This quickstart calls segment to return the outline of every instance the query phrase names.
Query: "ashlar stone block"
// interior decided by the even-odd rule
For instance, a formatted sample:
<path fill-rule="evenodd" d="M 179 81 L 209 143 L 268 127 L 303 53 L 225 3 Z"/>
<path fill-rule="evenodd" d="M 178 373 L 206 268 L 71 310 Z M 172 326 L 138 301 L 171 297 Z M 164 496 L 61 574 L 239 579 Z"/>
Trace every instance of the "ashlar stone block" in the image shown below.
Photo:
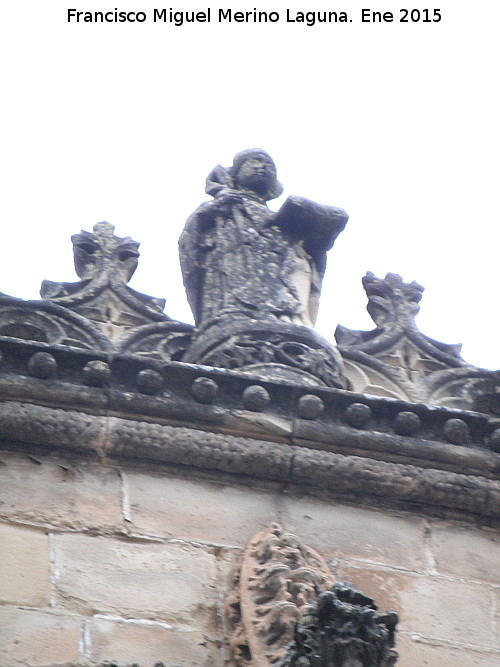
<path fill-rule="evenodd" d="M 87 528 L 106 528 L 118 525 L 121 521 L 120 481 L 118 472 L 98 466 L 90 465 L 80 461 L 70 461 L 41 456 L 31 457 L 1 453 L 0 460 L 4 465 L 0 465 L 0 516 L 13 520 L 19 520 L 52 525 L 56 527 Z"/>
<path fill-rule="evenodd" d="M 99 664 L 106 662 L 127 665 L 134 663 L 151 667 L 159 662 L 180 667 L 207 667 L 220 664 L 218 657 L 219 650 L 217 641 L 198 631 L 187 629 L 177 631 L 163 624 L 143 621 L 128 621 L 95 617 L 89 624 L 90 653 L 92 660 Z"/>
<path fill-rule="evenodd" d="M 432 526 L 432 533 L 431 543 L 437 569 L 440 573 L 453 575 L 464 579 L 481 580 L 500 585 L 500 534 L 491 531 L 475 529 L 473 527 L 439 523 Z"/>
<path fill-rule="evenodd" d="M 166 543 L 65 534 L 57 537 L 57 559 L 59 574 L 57 589 L 57 604 L 70 610 L 86 613 L 101 613 L 125 617 L 165 621 L 177 627 L 183 626 L 211 632 L 215 616 L 215 595 L 216 576 L 215 557 L 205 549 L 181 543 Z"/>
<path fill-rule="evenodd" d="M 81 635 L 82 619 L 76 616 L 69 616 L 32 610 L 26 610 L 10 607 L 0 609 L 0 663 L 1 667 L 58 667 L 82 664 L 79 659 L 79 643 Z"/>
<path fill-rule="evenodd" d="M 448 644 L 431 643 L 424 641 L 417 635 L 411 635 L 399 634 L 396 647 L 400 657 L 396 667 L 493 667 L 500 664 L 500 652 L 494 651 L 478 651 L 466 646 L 455 646 Z"/>
<path fill-rule="evenodd" d="M 356 559 L 375 563 L 392 564 L 398 567 L 420 572 L 424 564 L 423 545 L 423 520 L 409 516 L 401 517 L 389 513 L 325 502 L 319 500 L 306 498 L 300 499 L 289 497 L 284 500 L 282 519 L 284 528 L 298 535 L 307 544 L 316 549 L 326 558 Z"/>
<path fill-rule="evenodd" d="M 48 536 L 39 531 L 27 528 L 4 524 L 0 524 L 0 577 L 0 602 L 41 607 L 48 606 L 51 592 L 49 542 Z"/>
<path fill-rule="evenodd" d="M 196 480 L 127 473 L 126 480 L 133 524 L 139 532 L 149 535 L 197 540 L 227 546 L 245 547 L 254 534 L 261 531 L 277 518 L 276 502 L 274 493 L 264 490 L 232 487 L 226 485 Z"/>
<path fill-rule="evenodd" d="M 351 582 L 364 593 L 372 597 L 380 609 L 396 611 L 400 616 L 400 630 L 418 634 L 428 639 L 443 640 L 447 642 L 461 642 L 484 648 L 497 648 L 498 640 L 493 621 L 492 600 L 492 591 L 489 587 L 459 580 L 426 575 L 410 575 L 387 568 L 363 568 L 344 566 L 340 573 L 342 580 Z"/>

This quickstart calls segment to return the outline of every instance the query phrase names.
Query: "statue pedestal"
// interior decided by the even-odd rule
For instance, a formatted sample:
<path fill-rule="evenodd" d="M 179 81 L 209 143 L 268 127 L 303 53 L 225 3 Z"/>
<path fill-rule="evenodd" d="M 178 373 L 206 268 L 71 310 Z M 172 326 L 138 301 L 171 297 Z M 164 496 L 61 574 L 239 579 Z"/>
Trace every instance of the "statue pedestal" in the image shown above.
<path fill-rule="evenodd" d="M 276 320 L 255 320 L 244 317 L 223 317 L 200 328 L 182 361 L 250 373 L 262 377 L 267 380 L 285 380 L 297 382 L 311 386 L 318 385 L 344 389 L 346 385 L 343 373 L 343 363 L 339 351 L 308 327 L 286 323 Z"/>

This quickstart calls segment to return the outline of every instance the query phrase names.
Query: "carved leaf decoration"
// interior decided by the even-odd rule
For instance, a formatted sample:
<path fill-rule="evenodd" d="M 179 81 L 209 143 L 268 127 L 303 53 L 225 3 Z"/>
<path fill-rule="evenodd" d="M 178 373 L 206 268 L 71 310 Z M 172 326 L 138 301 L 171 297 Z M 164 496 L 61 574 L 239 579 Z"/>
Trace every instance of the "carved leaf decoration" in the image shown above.
<path fill-rule="evenodd" d="M 101 332 L 95 324 L 82 316 L 58 305 L 45 301 L 26 301 L 5 295 L 0 295 L 0 336 L 10 337 L 46 343 L 53 345 L 63 345 L 85 349 L 106 351 L 112 348 L 111 342 L 107 336 Z"/>
<path fill-rule="evenodd" d="M 234 630 L 231 641 L 232 656 L 237 665 L 267 666 L 277 663 L 285 654 L 287 644 L 292 640 L 294 628 L 301 608 L 311 603 L 319 593 L 333 586 L 333 578 L 323 558 L 312 549 L 302 544 L 298 537 L 284 531 L 278 524 L 272 524 L 267 530 L 255 536 L 245 551 L 234 591 L 228 606 L 229 620 Z"/>
<path fill-rule="evenodd" d="M 339 325 L 335 335 L 344 362 L 348 388 L 353 391 L 463 409 L 477 409 L 479 398 L 488 382 L 488 372 L 469 365 L 460 355 L 461 346 L 442 343 L 422 334 L 414 321 L 424 289 L 415 282 L 405 284 L 400 276 L 390 273 L 382 280 L 369 272 L 363 279 L 363 284 L 368 297 L 367 309 L 377 327 L 370 331 L 355 331 Z M 467 388 L 455 380 L 467 377 Z"/>
<path fill-rule="evenodd" d="M 92 233 L 84 231 L 72 236 L 76 272 L 81 280 L 75 283 L 61 283 L 45 280 L 42 284 L 41 292 L 42 299 L 79 314 L 88 320 L 97 324 L 98 328 L 108 337 L 114 340 L 125 330 L 142 325 L 171 320 L 163 311 L 165 300 L 149 296 L 135 291 L 127 285 L 137 266 L 139 255 L 139 244 L 129 237 L 123 238 L 114 235 L 114 226 L 106 222 L 102 222 L 95 225 Z"/>

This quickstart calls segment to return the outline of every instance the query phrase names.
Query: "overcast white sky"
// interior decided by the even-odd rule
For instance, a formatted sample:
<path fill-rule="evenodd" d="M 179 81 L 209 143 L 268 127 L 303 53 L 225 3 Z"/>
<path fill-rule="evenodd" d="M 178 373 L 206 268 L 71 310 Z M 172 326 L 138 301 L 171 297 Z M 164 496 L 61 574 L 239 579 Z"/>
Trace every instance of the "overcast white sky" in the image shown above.
<path fill-rule="evenodd" d="M 130 236 L 141 242 L 141 259 L 131 287 L 167 300 L 166 314 L 184 321 L 192 321 L 184 294 L 177 257 L 177 240 L 188 215 L 205 199 L 204 178 L 217 163 L 229 166 L 236 151 L 261 146 L 274 157 L 286 196 L 294 194 L 346 208 L 351 220 L 330 254 L 317 330 L 332 342 L 336 324 L 363 329 L 372 328 L 360 279 L 369 269 L 382 278 L 389 270 L 426 287 L 417 323 L 424 333 L 446 343 L 464 342 L 463 357 L 477 366 L 500 368 L 498 284 L 499 224 L 498 190 L 500 142 L 499 63 L 500 2 L 493 0 L 394 3 L 351 0 L 335 3 L 285 0 L 221 3 L 188 1 L 164 6 L 186 11 L 212 9 L 212 22 L 181 26 L 152 22 L 153 8 L 163 4 L 140 0 L 88 3 L 77 0 L 24 1 L 3 4 L 0 32 L 1 78 L 1 217 L 3 250 L 0 267 L 0 291 L 24 298 L 37 298 L 41 280 L 74 281 L 71 235 L 104 219 L 113 223 L 119 236 Z M 149 20 L 141 24 L 67 23 L 67 9 L 108 10 L 146 11 Z M 217 23 L 217 8 L 279 11 L 280 22 L 272 24 Z M 352 23 L 307 25 L 286 22 L 286 8 L 296 11 L 347 11 Z M 441 22 L 400 23 L 400 7 L 441 9 Z M 394 23 L 361 23 L 361 7 L 394 12 Z"/>

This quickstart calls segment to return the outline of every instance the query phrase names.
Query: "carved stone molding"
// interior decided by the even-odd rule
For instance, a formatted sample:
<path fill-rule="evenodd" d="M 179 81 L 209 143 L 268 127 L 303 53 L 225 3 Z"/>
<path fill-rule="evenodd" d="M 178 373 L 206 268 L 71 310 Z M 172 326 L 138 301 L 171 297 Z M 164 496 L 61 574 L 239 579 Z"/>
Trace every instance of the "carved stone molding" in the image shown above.
<path fill-rule="evenodd" d="M 111 340 L 91 321 L 83 316 L 57 304 L 45 301 L 26 301 L 5 295 L 0 295 L 0 338 L 15 338 L 46 343 L 50 345 L 60 345 L 91 350 L 100 350 L 104 351 L 112 349 Z"/>
<path fill-rule="evenodd" d="M 272 524 L 269 528 L 252 539 L 243 556 L 240 569 L 235 580 L 235 586 L 227 606 L 228 618 L 231 629 L 230 648 L 234 663 L 239 666 L 249 665 L 261 667 L 278 663 L 284 657 L 288 643 L 292 640 L 295 624 L 301 608 L 315 600 L 321 591 L 327 590 L 333 583 L 333 578 L 325 562 L 317 552 L 302 544 L 298 537 L 286 532 L 276 524 Z"/>
<path fill-rule="evenodd" d="M 194 329 L 192 325 L 170 320 L 148 324 L 130 329 L 124 332 L 116 344 L 117 351 L 124 354 L 130 354 L 167 362 L 182 360 L 190 345 Z"/>
<path fill-rule="evenodd" d="M 239 371 L 268 379 L 286 380 L 310 386 L 318 385 L 339 388 L 345 388 L 343 377 L 343 362 L 338 350 L 310 328 L 298 325 L 254 320 L 247 318 L 222 318 L 211 326 L 201 329 L 194 338 L 183 359 L 184 361 Z"/>

